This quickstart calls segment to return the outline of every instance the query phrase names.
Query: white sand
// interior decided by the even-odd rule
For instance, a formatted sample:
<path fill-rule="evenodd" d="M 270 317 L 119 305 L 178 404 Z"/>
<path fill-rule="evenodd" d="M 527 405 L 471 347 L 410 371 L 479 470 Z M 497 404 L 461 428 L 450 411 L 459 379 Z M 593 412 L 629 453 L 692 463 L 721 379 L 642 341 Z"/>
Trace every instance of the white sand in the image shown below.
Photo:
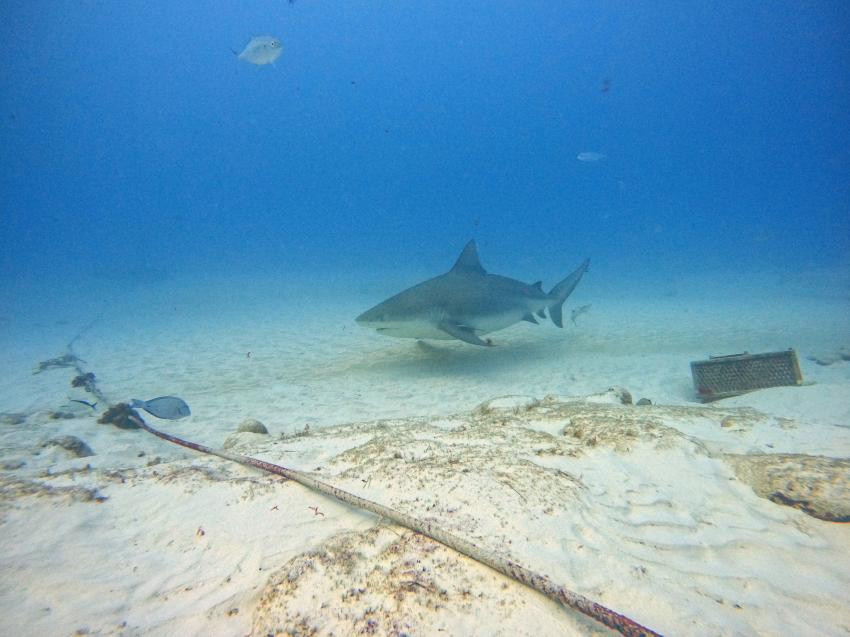
<path fill-rule="evenodd" d="M 847 635 L 850 623 L 850 528 L 764 499 L 736 475 L 731 457 L 786 453 L 850 458 L 850 362 L 819 366 L 805 356 L 850 345 L 850 301 L 821 298 L 742 301 L 717 296 L 599 300 L 580 288 L 569 305 L 594 304 L 577 326 L 519 325 L 494 335 L 499 347 L 488 349 L 444 341 L 423 346 L 363 331 L 350 320 L 382 292 L 347 289 L 341 300 L 327 288 L 301 289 L 234 281 L 205 290 L 170 284 L 134 291 L 129 305 L 113 305 L 74 345 L 111 401 L 176 394 L 189 401 L 194 415 L 177 423 L 150 422 L 193 441 L 220 447 L 246 417 L 265 422 L 271 435 L 238 434 L 236 450 L 307 471 L 354 493 L 429 520 L 525 565 L 664 634 L 705 635 L 792 634 Z M 69 388 L 69 368 L 30 374 L 39 361 L 62 354 L 69 338 L 103 309 L 97 302 L 56 317 L 34 307 L 14 314 L 1 343 L 6 364 L 0 371 L 0 413 L 22 413 L 23 422 L 0 424 L 0 462 L 5 463 L 0 529 L 0 635 L 68 635 L 79 629 L 94 634 L 158 635 L 375 634 L 585 635 L 604 631 L 596 624 L 440 545 L 301 487 L 218 459 L 194 454 L 145 434 L 97 424 L 88 409 L 67 399 L 86 395 Z M 798 349 L 807 386 L 760 391 L 703 407 L 694 402 L 688 363 L 711 354 L 787 349 Z M 469 415 L 479 403 L 507 394 L 563 397 L 542 411 Z M 565 397 L 599 394 L 615 384 L 656 403 L 651 409 L 582 401 L 564 404 Z M 58 435 L 78 435 L 96 455 L 80 459 L 42 443 Z M 75 418 L 51 420 L 49 410 L 72 411 Z M 832 492 L 849 488 L 840 474 Z M 293 437 L 309 424 L 311 435 Z"/>

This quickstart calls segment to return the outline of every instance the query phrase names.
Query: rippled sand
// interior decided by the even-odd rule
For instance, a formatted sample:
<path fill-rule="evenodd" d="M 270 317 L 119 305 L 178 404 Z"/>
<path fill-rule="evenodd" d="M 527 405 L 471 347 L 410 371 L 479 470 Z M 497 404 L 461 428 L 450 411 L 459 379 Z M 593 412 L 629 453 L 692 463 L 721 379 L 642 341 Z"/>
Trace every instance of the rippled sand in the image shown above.
<path fill-rule="evenodd" d="M 274 306 L 243 298 L 235 309 L 219 298 L 205 301 L 179 294 L 163 302 L 162 291 L 134 305 L 136 312 L 103 318 L 73 345 L 110 402 L 175 393 L 188 401 L 194 414 L 184 421 L 154 424 L 189 439 L 301 469 L 349 491 L 426 520 L 512 560 L 667 635 L 847 634 L 850 581 L 850 526 L 826 520 L 846 517 L 850 439 L 850 363 L 821 366 L 805 358 L 809 351 L 841 347 L 845 314 L 786 307 L 750 307 L 746 316 L 715 306 L 712 315 L 674 302 L 652 306 L 597 302 L 575 327 L 521 325 L 497 334 L 496 349 L 384 339 L 350 324 L 358 304 L 308 306 L 283 298 Z M 73 328 L 60 326 L 3 342 L 10 363 L 0 371 L 0 565 L 8 579 L 0 591 L 0 633 L 66 635 L 78 630 L 96 634 L 380 634 L 581 635 L 605 632 L 599 625 L 427 538 L 273 476 L 175 447 L 143 432 L 101 425 L 70 386 L 71 369 L 32 373 L 39 361 L 62 354 Z M 687 363 L 710 353 L 780 349 L 797 346 L 808 386 L 766 390 L 704 406 L 694 402 Z M 612 385 L 653 400 L 653 406 L 622 405 Z M 75 457 L 74 446 L 50 444 L 63 436 L 77 436 L 95 455 Z M 270 434 L 233 433 L 246 417 L 263 421 Z"/>

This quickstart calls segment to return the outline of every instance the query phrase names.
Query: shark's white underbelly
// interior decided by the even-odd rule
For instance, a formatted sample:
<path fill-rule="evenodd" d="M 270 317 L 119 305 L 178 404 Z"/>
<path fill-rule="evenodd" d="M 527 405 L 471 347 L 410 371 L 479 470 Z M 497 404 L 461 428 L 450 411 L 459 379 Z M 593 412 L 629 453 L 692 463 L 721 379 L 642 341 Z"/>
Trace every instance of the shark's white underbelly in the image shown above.
<path fill-rule="evenodd" d="M 430 339 L 436 339 L 447 340 L 455 338 L 431 323 L 421 322 L 402 322 L 394 324 L 392 327 L 382 328 L 377 328 L 377 332 L 383 335 L 405 338 Z"/>
<path fill-rule="evenodd" d="M 522 320 L 525 312 L 519 311 L 514 311 L 495 314 L 488 314 L 465 320 L 462 317 L 459 323 L 467 325 L 475 330 L 478 334 L 486 334 L 500 330 L 510 326 Z"/>
<path fill-rule="evenodd" d="M 427 319 L 399 321 L 385 328 L 377 328 L 378 332 L 384 335 L 406 338 L 452 340 L 456 338 L 439 327 L 440 321 L 447 320 L 457 325 L 471 328 L 479 335 L 491 333 L 508 327 L 522 320 L 525 312 L 517 311 L 494 313 L 472 317 L 448 315 L 444 312 L 429 312 Z"/>
<path fill-rule="evenodd" d="M 427 313 L 426 317 L 420 319 L 401 321 L 395 322 L 390 329 L 378 329 L 380 333 L 387 335 L 406 338 L 431 339 L 439 339 L 444 340 L 453 339 L 455 338 L 439 327 L 439 323 L 445 317 L 445 313 L 439 313 L 435 311 Z"/>

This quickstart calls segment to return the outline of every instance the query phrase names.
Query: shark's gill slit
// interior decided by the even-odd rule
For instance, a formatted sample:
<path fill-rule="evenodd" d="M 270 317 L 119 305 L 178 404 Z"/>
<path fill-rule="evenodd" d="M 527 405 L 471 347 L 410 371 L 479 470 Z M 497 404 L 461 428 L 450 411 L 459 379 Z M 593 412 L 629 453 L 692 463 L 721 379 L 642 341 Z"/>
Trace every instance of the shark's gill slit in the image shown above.
<path fill-rule="evenodd" d="M 358 496 L 318 480 L 307 474 L 258 459 L 215 449 L 174 436 L 151 427 L 137 414 L 131 411 L 128 418 L 142 429 L 162 439 L 199 452 L 212 455 L 281 476 L 299 483 L 306 487 L 355 507 L 368 511 L 428 537 L 464 555 L 536 590 L 550 598 L 587 616 L 629 637 L 660 637 L 659 634 L 629 618 L 566 588 L 539 574 L 420 519 Z"/>

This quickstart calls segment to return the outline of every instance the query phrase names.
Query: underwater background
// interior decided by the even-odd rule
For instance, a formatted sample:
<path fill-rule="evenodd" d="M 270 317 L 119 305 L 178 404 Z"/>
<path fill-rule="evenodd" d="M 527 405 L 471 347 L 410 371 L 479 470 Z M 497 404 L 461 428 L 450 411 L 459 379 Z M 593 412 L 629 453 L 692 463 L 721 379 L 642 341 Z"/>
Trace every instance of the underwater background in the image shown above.
<path fill-rule="evenodd" d="M 132 286 L 139 281 L 179 275 L 348 276 L 379 277 L 399 269 L 436 274 L 448 268 L 468 238 L 477 238 L 485 267 L 508 274 L 524 269 L 549 276 L 548 285 L 588 255 L 597 279 L 656 285 L 684 273 L 730 283 L 730 272 L 778 273 L 847 268 L 850 235 L 850 8 L 841 2 L 699 3 L 428 2 L 298 2 L 3 2 L 0 29 L 5 48 L 0 89 L 2 281 L 7 293 L 46 285 L 89 297 L 106 281 Z M 251 37 L 269 33 L 281 39 L 285 52 L 273 66 L 251 66 L 233 57 Z M 576 159 L 583 151 L 605 155 L 593 163 Z"/>
<path fill-rule="evenodd" d="M 0 635 L 402 634 L 513 635 L 597 634 L 599 627 L 414 535 L 399 535 L 385 520 L 285 481 L 172 445 L 108 414 L 131 402 L 151 426 L 196 443 L 282 464 L 456 534 L 669 635 L 847 634 L 850 580 L 850 449 L 850 2 L 764 2 L 366 1 L 0 0 L 0 519 L 0 573 Z M 354 323 L 357 316 L 399 291 L 448 270 L 472 238 L 486 270 L 550 289 L 589 257 L 591 266 L 564 306 L 564 326 L 523 321 L 492 334 L 494 347 L 388 337 Z M 796 350 L 803 381 L 700 404 L 689 364 L 712 355 L 774 352 Z M 255 65 L 239 54 L 257 35 L 278 38 L 284 50 L 272 65 Z M 176 395 L 192 410 L 161 411 Z"/>
<path fill-rule="evenodd" d="M 53 326 L 60 341 L 104 311 L 115 316 L 140 311 L 137 294 L 147 291 L 146 305 L 154 316 L 183 304 L 197 308 L 186 320 L 240 306 L 259 314 L 298 304 L 347 321 L 397 290 L 448 269 L 467 240 L 475 237 L 486 269 L 549 287 L 589 256 L 592 268 L 576 294 L 656 300 L 698 296 L 850 299 L 850 7 L 836 2 L 705 5 L 697 2 L 626 3 L 496 2 L 433 3 L 299 2 L 3 2 L 0 30 L 5 47 L 0 93 L 0 295 L 2 324 L 42 338 Z M 284 53 L 273 65 L 255 66 L 235 58 L 252 36 L 270 34 L 281 39 Z"/>

